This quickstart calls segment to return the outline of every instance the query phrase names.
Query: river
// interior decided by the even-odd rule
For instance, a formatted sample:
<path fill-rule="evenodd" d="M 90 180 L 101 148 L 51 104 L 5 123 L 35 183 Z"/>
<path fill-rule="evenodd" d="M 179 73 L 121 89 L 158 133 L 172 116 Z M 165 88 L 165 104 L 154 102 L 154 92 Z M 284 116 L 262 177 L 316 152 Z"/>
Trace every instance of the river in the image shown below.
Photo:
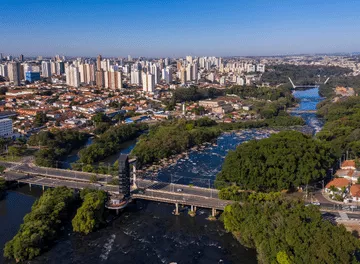
<path fill-rule="evenodd" d="M 130 263 L 247 263 L 257 263 L 255 251 L 242 246 L 229 234 L 225 232 L 221 222 L 213 222 L 205 219 L 209 214 L 209 210 L 199 210 L 197 216 L 193 218 L 187 215 L 187 208 L 183 208 L 180 216 L 172 215 L 173 206 L 151 202 L 138 201 L 124 210 L 109 226 L 84 237 L 70 232 L 59 240 L 50 251 L 43 254 L 31 263 Z M 235 133 L 224 133 L 217 139 L 217 145 L 208 145 L 202 150 L 189 152 L 188 159 L 179 160 L 176 164 L 162 169 L 158 173 L 158 177 L 167 181 L 172 174 L 175 180 L 207 186 L 214 180 L 227 152 L 245 141 L 255 138 L 263 138 L 269 136 L 269 131 L 264 129 L 253 129 Z M 30 190 L 27 185 L 7 192 L 7 196 L 0 201 L 0 249 L 4 248 L 4 243 L 15 235 L 22 221 L 23 216 L 31 210 L 31 205 L 42 193 L 41 189 L 34 187 Z M 302 91 L 297 91 L 293 94 L 301 100 L 298 110 L 314 110 L 317 103 L 323 99 L 318 94 L 317 89 Z M 313 114 L 300 114 L 315 133 L 321 129 L 323 122 Z M 134 142 L 123 149 L 124 153 L 129 153 L 135 143 Z M 0 257 L 0 263 L 12 263 L 4 259 Z"/>

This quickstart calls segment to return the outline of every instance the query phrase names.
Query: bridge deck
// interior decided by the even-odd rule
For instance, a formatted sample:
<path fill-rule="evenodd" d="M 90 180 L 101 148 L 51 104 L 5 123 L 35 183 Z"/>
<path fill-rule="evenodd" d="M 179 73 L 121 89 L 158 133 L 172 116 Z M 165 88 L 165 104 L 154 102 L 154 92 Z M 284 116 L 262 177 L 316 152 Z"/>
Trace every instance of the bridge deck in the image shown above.
<path fill-rule="evenodd" d="M 229 202 L 218 199 L 218 190 L 207 188 L 191 187 L 189 186 L 149 180 L 145 179 L 140 179 L 136 181 L 137 187 L 144 189 L 141 194 L 133 188 L 132 195 L 133 199 L 141 199 L 160 202 L 173 203 L 196 206 L 204 208 L 212 208 L 222 210 Z M 40 175 L 33 172 L 29 173 L 21 172 L 7 171 L 3 176 L 9 181 L 14 181 L 36 185 L 50 187 L 57 187 L 64 186 L 75 189 L 82 189 L 87 188 L 107 191 L 110 193 L 118 193 L 118 186 L 108 185 L 104 182 L 104 184 L 95 183 L 91 183 L 88 174 L 87 178 L 82 174 L 83 177 L 79 178 L 74 176 L 71 179 L 71 175 L 64 176 L 49 174 Z"/>

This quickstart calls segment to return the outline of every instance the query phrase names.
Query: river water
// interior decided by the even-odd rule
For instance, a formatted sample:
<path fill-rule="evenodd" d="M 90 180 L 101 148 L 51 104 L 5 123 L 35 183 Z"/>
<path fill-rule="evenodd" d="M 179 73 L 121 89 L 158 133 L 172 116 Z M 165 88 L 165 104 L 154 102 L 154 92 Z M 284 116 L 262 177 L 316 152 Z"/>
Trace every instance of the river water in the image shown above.
<path fill-rule="evenodd" d="M 257 263 L 255 251 L 242 246 L 229 234 L 225 232 L 221 222 L 213 222 L 205 219 L 209 214 L 209 210 L 198 210 L 198 215 L 193 218 L 187 215 L 187 208 L 183 208 L 180 216 L 172 216 L 173 206 L 151 202 L 138 201 L 124 210 L 110 225 L 87 236 L 82 236 L 69 232 L 57 241 L 50 251 L 44 254 L 30 263 L 85 263 L 89 264 L 98 263 L 244 263 Z M 255 129 L 234 133 L 225 133 L 218 138 L 217 145 L 209 145 L 202 150 L 189 152 L 187 159 L 180 160 L 174 165 L 161 169 L 156 176 L 160 179 L 168 180 L 170 175 L 179 182 L 193 183 L 199 185 L 208 186 L 215 178 L 220 169 L 226 153 L 245 141 L 255 138 L 259 139 L 269 136 L 269 130 Z M 30 190 L 27 185 L 7 192 L 6 196 L 0 202 L 0 255 L 6 241 L 10 240 L 16 233 L 22 221 L 23 216 L 30 211 L 33 203 L 42 193 L 42 189 L 34 187 Z M 317 103 L 323 99 L 319 97 L 317 89 L 294 92 L 295 96 L 301 99 L 299 110 L 314 110 Z M 313 114 L 300 114 L 315 133 L 320 130 L 323 123 Z M 124 153 L 130 153 L 134 143 L 124 147 Z M 12 263 L 4 259 L 0 257 L 0 263 Z"/>

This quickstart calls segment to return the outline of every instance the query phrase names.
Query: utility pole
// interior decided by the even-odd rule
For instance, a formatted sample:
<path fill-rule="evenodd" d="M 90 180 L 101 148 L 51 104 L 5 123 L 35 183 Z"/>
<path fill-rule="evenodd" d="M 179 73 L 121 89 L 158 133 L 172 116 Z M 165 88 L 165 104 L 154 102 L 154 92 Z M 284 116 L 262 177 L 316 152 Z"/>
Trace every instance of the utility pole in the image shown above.
<path fill-rule="evenodd" d="M 346 160 L 348 160 L 349 151 L 347 149 L 346 154 Z"/>

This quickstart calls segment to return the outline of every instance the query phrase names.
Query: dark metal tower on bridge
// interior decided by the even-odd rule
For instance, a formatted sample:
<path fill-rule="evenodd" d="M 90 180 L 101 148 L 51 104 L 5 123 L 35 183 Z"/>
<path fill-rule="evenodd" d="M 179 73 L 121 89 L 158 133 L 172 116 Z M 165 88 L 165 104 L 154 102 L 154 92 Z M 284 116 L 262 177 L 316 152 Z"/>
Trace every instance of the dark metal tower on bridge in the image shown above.
<path fill-rule="evenodd" d="M 128 155 L 124 154 L 120 154 L 119 161 L 119 193 L 124 195 L 124 199 L 126 199 L 130 197 L 130 168 L 129 164 Z"/>

